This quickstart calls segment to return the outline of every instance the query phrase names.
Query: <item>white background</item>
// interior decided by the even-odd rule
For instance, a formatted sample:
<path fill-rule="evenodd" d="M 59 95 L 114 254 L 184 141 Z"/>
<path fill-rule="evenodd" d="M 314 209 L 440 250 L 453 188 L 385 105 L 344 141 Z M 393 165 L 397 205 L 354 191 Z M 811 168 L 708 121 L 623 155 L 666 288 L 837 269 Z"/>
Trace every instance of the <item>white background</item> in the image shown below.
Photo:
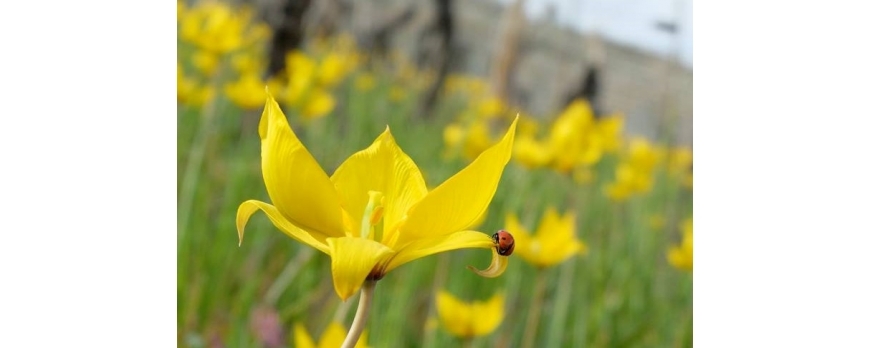
<path fill-rule="evenodd" d="M 176 180 L 176 97 L 172 83 L 176 67 L 175 6 L 168 2 L 39 2 L 7 2 L 0 14 L 0 72 L 2 120 L 0 124 L 0 187 L 2 231 L 0 246 L 0 346 L 124 346 L 163 347 L 176 345 Z M 868 346 L 870 239 L 870 186 L 867 89 L 869 56 L 866 50 L 867 10 L 856 2 L 820 3 L 740 1 L 699 1 L 693 9 L 698 40 L 694 50 L 694 201 L 695 247 L 694 298 L 694 339 L 699 347 Z"/>

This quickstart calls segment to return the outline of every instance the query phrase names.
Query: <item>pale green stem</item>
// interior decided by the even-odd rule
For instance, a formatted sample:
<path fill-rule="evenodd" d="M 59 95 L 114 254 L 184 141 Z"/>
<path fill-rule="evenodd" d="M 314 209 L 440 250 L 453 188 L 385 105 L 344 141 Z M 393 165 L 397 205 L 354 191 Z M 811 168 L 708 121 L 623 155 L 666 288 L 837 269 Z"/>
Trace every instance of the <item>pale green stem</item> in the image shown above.
<path fill-rule="evenodd" d="M 533 291 L 532 299 L 528 318 L 523 336 L 523 339 L 521 347 L 525 348 L 529 348 L 533 346 L 535 340 L 534 340 L 540 319 L 540 315 L 543 304 L 543 297 L 546 281 L 546 275 L 544 270 L 538 270 L 535 280 L 535 287 Z"/>
<path fill-rule="evenodd" d="M 352 301 L 339 301 L 339 303 L 331 321 L 339 323 L 344 323 L 347 314 L 350 308 Z"/>
<path fill-rule="evenodd" d="M 191 213 L 193 199 L 204 157 L 208 137 L 213 131 L 215 124 L 215 120 L 216 105 L 220 96 L 219 89 L 223 68 L 220 64 L 211 82 L 213 87 L 216 91 L 214 95 L 203 108 L 198 130 L 190 147 L 183 179 L 180 186 L 181 190 L 178 205 L 178 240 L 183 241 L 187 232 L 189 218 Z"/>
<path fill-rule="evenodd" d="M 443 253 L 438 255 L 438 259 L 435 271 L 431 295 L 432 300 L 429 301 L 429 307 L 427 311 L 426 321 L 430 318 L 437 317 L 437 311 L 436 300 L 438 290 L 442 288 L 446 280 L 446 270 L 449 269 L 449 259 L 446 254 Z M 423 347 L 431 347 L 435 337 L 434 332 L 437 330 L 424 330 Z"/>
<path fill-rule="evenodd" d="M 341 347 L 344 348 L 350 348 L 356 345 L 365 327 L 371 307 L 376 280 L 366 280 L 361 288 L 360 295 L 359 305 L 352 324 L 347 336 Z"/>
<path fill-rule="evenodd" d="M 556 296 L 554 303 L 554 311 L 552 319 L 552 323 L 548 325 L 549 329 L 547 336 L 549 342 L 547 346 L 558 346 L 563 343 L 562 336 L 564 335 L 565 323 L 570 305 L 570 297 L 573 293 L 574 275 L 574 269 L 577 262 L 572 260 L 564 264 L 560 272 Z"/>
<path fill-rule="evenodd" d="M 298 273 L 301 268 L 311 259 L 314 253 L 314 249 L 308 248 L 304 248 L 287 264 L 282 272 L 269 288 L 266 294 L 265 299 L 268 304 L 273 305 L 275 304 L 280 296 L 289 285 Z"/>

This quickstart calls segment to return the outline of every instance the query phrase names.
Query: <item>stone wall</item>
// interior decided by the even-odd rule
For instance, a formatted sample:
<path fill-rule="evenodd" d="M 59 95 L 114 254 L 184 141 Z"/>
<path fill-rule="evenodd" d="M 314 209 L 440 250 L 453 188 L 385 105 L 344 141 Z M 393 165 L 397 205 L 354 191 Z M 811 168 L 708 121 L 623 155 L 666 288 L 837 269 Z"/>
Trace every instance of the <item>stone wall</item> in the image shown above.
<path fill-rule="evenodd" d="M 669 120 L 677 126 L 672 128 L 677 144 L 692 145 L 692 71 L 682 65 L 640 50 L 610 42 L 600 38 L 581 34 L 570 28 L 556 25 L 551 20 L 523 20 L 518 53 L 509 81 L 509 98 L 540 117 L 550 117 L 561 109 L 570 91 L 578 87 L 592 61 L 600 62 L 600 107 L 606 113 L 620 112 L 626 116 L 626 132 L 662 140 L 661 122 Z M 454 57 L 454 70 L 488 78 L 506 25 L 505 6 L 493 0 L 455 0 L 456 33 L 455 38 L 458 49 Z M 413 9 L 412 19 L 390 38 L 393 45 L 413 58 L 420 48 L 422 31 L 434 20 L 434 5 L 431 1 L 389 0 L 353 2 L 345 7 L 348 11 L 341 15 L 340 26 L 362 37 L 382 22 L 408 9 Z M 312 2 L 320 5 L 328 1 Z"/>

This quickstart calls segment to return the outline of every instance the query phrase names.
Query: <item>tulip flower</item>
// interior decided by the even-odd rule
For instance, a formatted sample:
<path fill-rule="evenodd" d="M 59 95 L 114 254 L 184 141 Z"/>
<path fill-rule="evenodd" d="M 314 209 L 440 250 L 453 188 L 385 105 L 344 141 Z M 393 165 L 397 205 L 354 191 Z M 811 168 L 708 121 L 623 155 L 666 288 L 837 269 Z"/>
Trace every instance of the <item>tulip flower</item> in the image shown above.
<path fill-rule="evenodd" d="M 506 220 L 506 229 L 512 233 L 516 244 L 515 251 L 523 259 L 539 268 L 547 268 L 558 264 L 577 254 L 584 254 L 586 250 L 586 245 L 575 237 L 575 219 L 573 213 L 567 213 L 560 217 L 558 213 L 553 207 L 549 207 L 544 214 L 535 234 L 531 235 L 520 223 L 515 214 L 509 213 Z"/>
<path fill-rule="evenodd" d="M 683 231 L 683 239 L 681 245 L 670 248 L 668 255 L 668 260 L 671 265 L 679 269 L 691 272 L 693 268 L 693 235 L 692 218 L 689 218 L 681 223 L 681 228 Z"/>
<path fill-rule="evenodd" d="M 414 260 L 437 253 L 464 248 L 492 249 L 492 261 L 489 268 L 482 271 L 469 267 L 481 276 L 492 277 L 500 275 L 507 268 L 507 256 L 499 255 L 490 235 L 468 229 L 486 210 L 495 192 L 504 168 L 510 158 L 516 124 L 516 119 L 503 138 L 466 167 L 429 192 L 417 165 L 397 145 L 388 127 L 368 148 L 352 155 L 329 177 L 297 137 L 274 98 L 269 93 L 259 127 L 263 178 L 271 204 L 256 200 L 244 201 L 238 209 L 236 222 L 241 245 L 245 226 L 252 213 L 262 210 L 275 226 L 287 235 L 330 256 L 334 289 L 344 301 L 363 287 L 360 304 L 351 332 L 358 337 L 364 325 L 375 282 L 397 267 Z"/>
<path fill-rule="evenodd" d="M 339 323 L 332 322 L 322 334 L 317 344 L 302 324 L 297 323 L 294 327 L 294 346 L 298 348 L 330 348 L 339 347 L 342 343 L 346 335 L 347 331 L 344 326 Z M 369 346 L 365 343 L 367 340 L 367 334 L 363 333 L 360 339 L 355 346 L 355 348 L 364 348 Z"/>
<path fill-rule="evenodd" d="M 437 295 L 437 310 L 443 326 L 450 334 L 463 339 L 470 339 L 474 337 L 489 335 L 500 325 L 504 317 L 504 303 L 505 299 L 503 294 L 499 293 L 495 295 L 490 299 L 486 301 L 475 301 L 471 303 L 467 303 L 462 301 L 445 291 L 439 291 Z"/>

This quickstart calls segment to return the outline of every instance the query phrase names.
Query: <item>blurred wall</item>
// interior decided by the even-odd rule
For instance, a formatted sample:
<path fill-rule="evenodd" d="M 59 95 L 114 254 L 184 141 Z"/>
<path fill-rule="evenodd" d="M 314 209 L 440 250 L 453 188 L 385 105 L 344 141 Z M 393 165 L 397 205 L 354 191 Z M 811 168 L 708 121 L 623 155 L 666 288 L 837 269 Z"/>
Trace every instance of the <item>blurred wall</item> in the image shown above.
<path fill-rule="evenodd" d="M 561 109 L 571 90 L 577 88 L 592 62 L 600 62 L 600 105 L 604 113 L 622 112 L 625 116 L 627 133 L 662 139 L 660 121 L 669 120 L 675 123 L 674 136 L 677 143 L 687 145 L 692 144 L 692 71 L 674 61 L 605 40 L 599 37 L 581 34 L 573 29 L 555 24 L 546 18 L 533 21 L 527 19 L 522 21 L 517 54 L 509 82 L 509 98 L 530 112 L 542 117 L 552 116 Z M 410 9 L 413 15 L 401 28 L 390 35 L 392 45 L 413 59 L 425 43 L 420 34 L 434 21 L 435 9 L 433 1 L 383 0 L 360 2 L 347 2 L 340 0 L 322 0 L 314 2 L 313 14 L 325 8 L 343 8 L 344 12 L 337 16 L 340 28 L 354 32 L 364 47 L 372 32 L 383 24 Z M 506 7 L 494 0 L 454 0 L 456 52 L 452 58 L 454 72 L 461 72 L 489 78 L 494 62 L 494 52 L 498 52 L 507 23 Z M 318 14 L 313 18 L 324 18 Z M 276 0 L 262 0 L 268 3 Z"/>

